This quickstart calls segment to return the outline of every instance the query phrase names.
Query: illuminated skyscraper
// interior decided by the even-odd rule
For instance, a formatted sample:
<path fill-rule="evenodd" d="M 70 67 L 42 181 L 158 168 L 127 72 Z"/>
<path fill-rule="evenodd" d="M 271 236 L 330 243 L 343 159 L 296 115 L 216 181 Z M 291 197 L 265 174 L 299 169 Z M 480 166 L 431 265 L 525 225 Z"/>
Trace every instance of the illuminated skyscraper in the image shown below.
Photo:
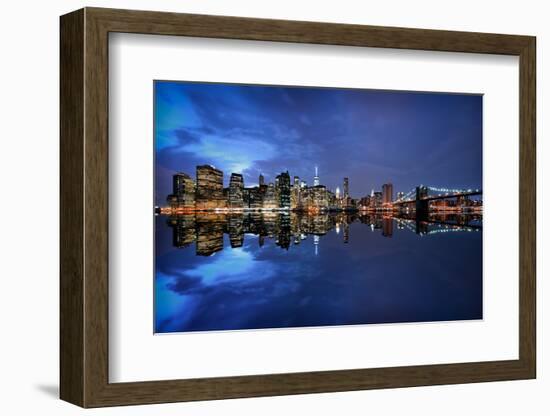
<path fill-rule="evenodd" d="M 350 196 L 349 193 L 349 179 L 348 177 L 344 177 L 343 182 L 343 196 L 341 200 L 341 207 L 344 209 L 350 209 L 352 205 L 352 201 Z"/>
<path fill-rule="evenodd" d="M 368 208 L 370 206 L 370 202 L 371 198 L 370 195 L 366 195 L 368 196 L 362 197 L 359 201 L 359 203 L 360 207 L 364 208 Z"/>
<path fill-rule="evenodd" d="M 340 189 L 341 188 L 337 187 L 335 193 L 337 199 L 340 199 L 341 195 Z"/>
<path fill-rule="evenodd" d="M 371 199 L 371 204 L 372 204 L 374 200 L 374 207 L 376 208 L 380 208 L 382 204 L 382 192 L 374 192 L 373 196 Z"/>
<path fill-rule="evenodd" d="M 291 209 L 297 209 L 301 208 L 301 204 L 300 195 L 301 191 L 300 184 L 300 180 L 298 176 L 294 176 L 294 180 L 293 185 L 291 191 Z"/>
<path fill-rule="evenodd" d="M 343 191 L 344 195 L 343 196 L 344 198 L 348 198 L 349 196 L 349 179 L 350 178 L 346 177 L 344 179 Z"/>
<path fill-rule="evenodd" d="M 315 177 L 314 175 L 313 185 L 316 186 L 320 185 L 320 179 L 318 175 L 318 168 L 319 167 L 315 166 Z"/>
<path fill-rule="evenodd" d="M 277 193 L 275 187 L 273 183 L 269 183 L 266 188 L 266 189 L 265 193 L 263 197 L 262 208 L 265 209 L 275 209 L 279 207 L 279 202 L 277 199 Z"/>
<path fill-rule="evenodd" d="M 276 177 L 276 189 L 278 193 L 279 199 L 279 207 L 289 209 L 291 206 L 291 195 L 290 176 L 288 171 L 282 173 Z"/>
<path fill-rule="evenodd" d="M 307 208 L 318 210 L 324 210 L 328 209 L 329 205 L 328 200 L 328 193 L 326 187 L 322 185 L 318 185 L 308 189 L 309 197 L 309 207 Z"/>
<path fill-rule="evenodd" d="M 229 206 L 232 208 L 243 208 L 243 195 L 244 183 L 242 174 L 232 173 L 230 177 L 229 190 Z"/>
<path fill-rule="evenodd" d="M 393 201 L 393 186 L 391 183 L 387 183 L 382 185 L 382 200 L 383 204 L 391 204 Z"/>
<path fill-rule="evenodd" d="M 208 209 L 223 208 L 227 206 L 223 193 L 223 172 L 209 165 L 196 166 L 196 175 L 197 179 L 196 186 L 196 205 L 197 209 Z"/>
<path fill-rule="evenodd" d="M 169 196 L 169 202 L 171 202 L 174 207 L 187 207 L 192 208 L 195 204 L 195 182 L 187 174 L 183 173 L 178 173 L 173 176 L 173 195 Z"/>

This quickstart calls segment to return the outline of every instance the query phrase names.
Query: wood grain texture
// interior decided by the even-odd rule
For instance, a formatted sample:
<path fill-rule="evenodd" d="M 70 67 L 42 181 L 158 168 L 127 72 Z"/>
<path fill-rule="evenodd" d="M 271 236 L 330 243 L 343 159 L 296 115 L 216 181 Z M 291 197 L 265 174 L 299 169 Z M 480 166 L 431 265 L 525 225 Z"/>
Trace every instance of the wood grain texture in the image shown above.
<path fill-rule="evenodd" d="M 87 8 L 86 11 L 108 31 L 117 32 L 216 38 L 237 39 L 356 46 L 362 46 L 407 49 L 518 55 L 529 42 L 530 37 L 495 34 L 402 28 L 358 25 L 249 18 L 142 11 L 134 11 L 110 9 Z"/>
<path fill-rule="evenodd" d="M 84 12 L 80 10 L 61 19 L 60 26 L 60 145 L 60 324 L 60 398 L 82 406 L 84 404 L 83 379 L 85 372 L 83 357 L 84 341 L 84 321 L 83 306 L 84 302 L 83 273 L 84 238 L 83 219 L 84 215 L 83 206 L 84 189 L 83 184 L 84 159 L 83 155 L 84 121 L 83 107 L 84 103 L 84 80 L 83 76 L 84 62 Z"/>
<path fill-rule="evenodd" d="M 84 198 L 84 208 L 85 212 L 84 227 L 85 232 L 84 283 L 86 297 L 84 307 L 85 316 L 84 329 L 86 336 L 84 359 L 86 364 L 85 380 L 85 407 L 96 402 L 108 380 L 108 212 L 108 32 L 102 29 L 99 22 L 89 13 L 85 12 L 85 42 L 86 48 L 84 54 L 86 65 L 84 69 L 85 89 L 84 98 L 85 102 L 84 155 L 85 161 L 84 184 L 86 190 Z"/>
<path fill-rule="evenodd" d="M 536 373 L 535 288 L 535 38 L 523 36 L 287 21 L 108 9 L 87 8 L 61 17 L 61 398 L 84 407 L 90 407 L 326 392 L 534 378 Z M 108 32 L 118 32 L 355 46 L 516 55 L 520 57 L 520 268 L 519 272 L 520 314 L 519 360 L 282 374 L 126 383 L 108 383 L 108 60 Z"/>
<path fill-rule="evenodd" d="M 519 210 L 519 233 L 520 239 L 519 252 L 519 295 L 520 315 L 519 319 L 520 359 L 529 370 L 532 377 L 536 378 L 536 41 L 533 37 L 528 45 L 523 49 L 520 55 L 520 101 L 519 105 L 520 123 L 520 141 L 519 145 L 520 167 L 519 193 L 520 197 Z"/>

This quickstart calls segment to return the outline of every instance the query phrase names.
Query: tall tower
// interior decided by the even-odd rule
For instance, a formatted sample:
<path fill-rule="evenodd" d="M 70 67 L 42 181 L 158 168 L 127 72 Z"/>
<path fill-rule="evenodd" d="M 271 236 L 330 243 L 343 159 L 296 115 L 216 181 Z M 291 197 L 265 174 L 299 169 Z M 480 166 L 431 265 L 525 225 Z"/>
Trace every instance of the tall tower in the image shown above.
<path fill-rule="evenodd" d="M 178 173 L 173 176 L 173 192 L 172 196 L 174 200 L 179 206 L 188 207 L 194 207 L 195 203 L 195 183 L 191 177 L 184 173 Z"/>
<path fill-rule="evenodd" d="M 196 208 L 204 210 L 219 208 L 226 208 L 227 202 L 223 192 L 223 172 L 210 165 L 201 165 L 196 167 Z"/>
<path fill-rule="evenodd" d="M 393 186 L 391 183 L 387 183 L 382 185 L 383 203 L 386 204 L 391 204 L 393 201 Z"/>
<path fill-rule="evenodd" d="M 288 209 L 291 207 L 291 182 L 289 173 L 287 171 L 282 173 L 276 177 L 276 190 L 278 191 L 279 201 L 279 208 Z"/>
<path fill-rule="evenodd" d="M 261 173 L 259 176 L 259 185 L 261 186 L 265 184 L 265 180 L 263 175 Z"/>
<path fill-rule="evenodd" d="M 243 199 L 244 183 L 242 174 L 232 173 L 230 177 L 229 190 L 229 208 L 243 208 L 243 204 L 244 198 Z"/>
<path fill-rule="evenodd" d="M 318 168 L 319 167 L 315 166 L 315 174 L 314 178 L 313 185 L 316 186 L 320 185 L 320 180 L 318 174 Z"/>
<path fill-rule="evenodd" d="M 347 177 L 345 177 L 344 180 L 343 188 L 344 198 L 348 198 L 349 196 L 349 178 Z"/>
<path fill-rule="evenodd" d="M 291 187 L 291 209 L 296 209 L 301 207 L 301 200 L 300 195 L 301 197 L 300 179 L 298 176 L 294 176 L 294 182 L 292 186 Z"/>

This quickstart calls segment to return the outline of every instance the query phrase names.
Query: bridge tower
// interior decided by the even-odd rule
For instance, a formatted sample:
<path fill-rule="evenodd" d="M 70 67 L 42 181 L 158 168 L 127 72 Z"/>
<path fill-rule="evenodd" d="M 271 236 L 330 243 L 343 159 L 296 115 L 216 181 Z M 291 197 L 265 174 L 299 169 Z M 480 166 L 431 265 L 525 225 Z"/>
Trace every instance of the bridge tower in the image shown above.
<path fill-rule="evenodd" d="M 429 211 L 429 202 L 423 199 L 427 196 L 428 192 L 427 187 L 423 186 L 417 186 L 416 189 L 416 217 L 417 221 L 423 219 L 427 219 Z"/>

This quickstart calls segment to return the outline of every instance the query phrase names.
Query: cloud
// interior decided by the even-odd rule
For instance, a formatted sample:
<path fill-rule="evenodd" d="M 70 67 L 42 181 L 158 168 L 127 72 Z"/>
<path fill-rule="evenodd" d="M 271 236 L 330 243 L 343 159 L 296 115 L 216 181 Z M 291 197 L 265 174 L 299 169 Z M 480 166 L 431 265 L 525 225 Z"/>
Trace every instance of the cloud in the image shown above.
<path fill-rule="evenodd" d="M 332 189 L 341 185 L 343 176 L 350 177 L 353 197 L 360 197 L 389 181 L 394 183 L 394 190 L 408 189 L 421 183 L 460 184 L 472 187 L 481 187 L 481 97 L 472 95 L 415 93 L 362 90 L 328 89 L 166 82 L 158 88 L 156 119 L 157 166 L 165 168 L 163 172 L 182 170 L 192 175 L 197 164 L 212 164 L 224 171 L 226 187 L 231 172 L 243 173 L 246 185 L 255 185 L 261 172 L 268 181 L 274 181 L 276 175 L 285 170 L 311 183 L 315 165 L 319 166 L 322 183 Z M 170 183 L 170 177 L 158 180 Z"/>
<path fill-rule="evenodd" d="M 174 276 L 171 282 L 167 283 L 167 288 L 181 295 L 203 294 L 215 290 L 222 290 L 242 294 L 257 290 L 252 288 L 258 286 L 258 281 L 272 279 L 278 271 L 278 266 L 266 260 L 256 260 L 252 254 L 241 247 L 219 252 L 207 262 L 202 262 L 193 267 L 173 270 L 169 272 Z"/>
<path fill-rule="evenodd" d="M 308 116 L 304 114 L 301 114 L 299 118 L 302 123 L 308 126 L 311 126 L 312 124 L 312 123 Z"/>

